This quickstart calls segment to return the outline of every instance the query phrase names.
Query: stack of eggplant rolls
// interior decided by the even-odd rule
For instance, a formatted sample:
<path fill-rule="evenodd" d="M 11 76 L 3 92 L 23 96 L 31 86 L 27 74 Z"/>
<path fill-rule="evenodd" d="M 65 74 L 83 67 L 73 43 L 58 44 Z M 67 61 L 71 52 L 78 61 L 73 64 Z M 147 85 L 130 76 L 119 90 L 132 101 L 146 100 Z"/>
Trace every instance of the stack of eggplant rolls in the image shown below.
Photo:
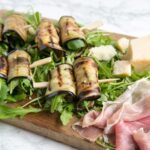
<path fill-rule="evenodd" d="M 5 18 L 2 24 L 0 24 L 0 42 L 5 44 L 7 47 L 6 53 L 1 54 L 0 59 L 0 78 L 5 80 L 9 88 L 9 94 L 12 95 L 21 94 L 25 94 L 28 96 L 32 96 L 36 91 L 37 88 L 39 91 L 41 86 L 37 87 L 34 86 L 36 82 L 43 84 L 43 81 L 36 81 L 34 76 L 37 68 L 45 65 L 54 62 L 53 68 L 47 69 L 47 80 L 44 87 L 45 91 L 40 97 L 39 100 L 42 100 L 42 104 L 45 103 L 44 108 L 47 104 L 51 105 L 48 107 L 56 107 L 53 104 L 54 99 L 59 96 L 67 103 L 74 104 L 78 110 L 84 109 L 82 103 L 85 101 L 91 101 L 90 106 L 92 106 L 92 102 L 100 97 L 100 92 L 98 80 L 98 67 L 92 57 L 82 56 L 87 46 L 86 40 L 84 32 L 80 29 L 80 25 L 76 22 L 74 18 L 70 16 L 62 16 L 59 21 L 53 21 L 49 19 L 41 19 L 36 29 L 34 27 L 35 33 L 33 39 L 29 41 L 31 26 L 25 15 L 14 13 L 5 17 Z M 73 61 L 71 63 L 67 61 L 68 57 L 68 53 L 78 53 L 81 55 L 74 56 Z M 38 53 L 37 60 L 39 63 L 36 67 L 32 69 L 31 65 L 35 60 L 33 59 Z M 31 49 L 33 50 L 31 54 Z M 46 57 L 48 61 L 46 61 Z"/>

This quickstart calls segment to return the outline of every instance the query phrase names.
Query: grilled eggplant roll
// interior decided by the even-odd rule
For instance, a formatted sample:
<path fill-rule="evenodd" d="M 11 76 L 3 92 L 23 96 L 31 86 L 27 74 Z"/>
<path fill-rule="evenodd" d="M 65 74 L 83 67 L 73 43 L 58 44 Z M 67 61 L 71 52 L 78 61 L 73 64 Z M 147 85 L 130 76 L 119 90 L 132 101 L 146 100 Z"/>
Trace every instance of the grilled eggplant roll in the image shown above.
<path fill-rule="evenodd" d="M 71 101 L 75 98 L 76 92 L 75 81 L 73 71 L 73 67 L 71 65 L 67 64 L 60 64 L 62 65 L 58 65 L 55 69 L 51 71 L 50 76 L 49 86 L 47 90 L 45 98 L 48 99 L 52 98 L 52 97 L 57 95 L 60 94 L 66 94 L 66 99 Z"/>
<path fill-rule="evenodd" d="M 24 45 L 25 41 L 27 41 L 27 30 L 26 25 L 27 27 L 27 23 L 24 18 L 24 17 L 18 14 L 14 14 L 10 16 L 5 19 L 4 24 L 3 35 L 5 42 L 9 44 L 10 48 L 15 48 L 19 46 L 19 47 L 23 45 Z"/>
<path fill-rule="evenodd" d="M 100 97 L 100 91 L 98 81 L 98 67 L 97 65 L 92 58 L 88 57 L 81 57 L 77 59 L 76 59 L 74 63 L 74 70 L 76 81 L 77 91 L 77 95 L 79 100 L 78 105 L 78 107 L 80 107 L 80 103 L 85 100 L 94 100 Z"/>
<path fill-rule="evenodd" d="M 22 78 L 27 78 L 31 80 L 31 76 L 30 65 L 29 67 L 30 63 L 30 59 L 31 61 L 30 55 L 25 51 L 21 50 L 17 50 L 12 52 L 8 55 L 8 63 L 9 67 L 8 76 L 8 81 L 9 83 L 12 79 L 17 78 L 24 77 Z"/>
<path fill-rule="evenodd" d="M 5 56 L 0 56 L 0 77 L 6 79 L 7 79 L 7 75 L 8 67 L 7 61 Z"/>
<path fill-rule="evenodd" d="M 58 56 L 62 55 L 64 50 L 63 49 L 60 45 L 60 43 L 59 45 L 60 40 L 55 27 L 51 21 L 47 19 L 43 19 L 40 24 L 38 28 L 37 33 L 35 40 L 35 41 L 38 45 L 38 47 L 41 51 L 49 56 L 50 52 L 51 49 L 55 50 L 55 51 Z"/>
<path fill-rule="evenodd" d="M 80 29 L 77 23 L 76 23 L 74 18 L 70 16 L 64 16 L 60 18 L 59 22 L 61 38 L 62 45 L 66 48 L 70 50 L 79 50 L 85 47 L 86 45 L 84 34 Z"/>

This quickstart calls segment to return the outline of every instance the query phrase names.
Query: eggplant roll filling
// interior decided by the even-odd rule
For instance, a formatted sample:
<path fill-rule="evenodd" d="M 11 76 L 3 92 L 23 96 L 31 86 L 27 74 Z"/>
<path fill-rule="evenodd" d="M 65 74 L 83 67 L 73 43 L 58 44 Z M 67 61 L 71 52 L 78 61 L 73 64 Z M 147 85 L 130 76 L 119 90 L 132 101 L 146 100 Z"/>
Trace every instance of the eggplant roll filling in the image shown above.
<path fill-rule="evenodd" d="M 49 99 L 50 98 L 57 95 L 58 94 L 63 94 L 63 93 L 72 96 L 67 98 L 70 100 L 73 100 L 76 94 L 75 80 L 73 72 L 73 67 L 71 65 L 67 64 L 60 64 L 62 65 L 58 65 L 55 69 L 50 72 L 50 77 L 49 86 L 47 90 L 46 95 Z"/>
<path fill-rule="evenodd" d="M 8 63 L 7 65 L 7 62 L 6 57 L 2 56 L 0 56 L 0 77 L 7 79 Z"/>
<path fill-rule="evenodd" d="M 85 41 L 84 33 L 80 30 L 80 28 L 77 23 L 76 23 L 74 18 L 70 16 L 64 16 L 60 18 L 59 23 L 61 35 L 61 41 L 63 45 L 69 49 L 75 50 L 78 49 L 82 48 L 86 46 Z"/>
<path fill-rule="evenodd" d="M 5 41 L 10 44 L 11 47 L 15 47 L 18 43 L 18 45 L 23 45 L 26 40 L 27 42 L 27 23 L 24 18 L 24 17 L 18 14 L 14 14 L 6 18 L 4 22 L 3 35 Z"/>
<path fill-rule="evenodd" d="M 60 40 L 55 27 L 51 21 L 47 19 L 43 19 L 40 24 L 38 28 L 37 33 L 35 40 L 35 41 L 38 45 L 38 48 L 41 50 L 45 50 L 43 49 L 50 48 L 56 50 L 63 51 L 62 47 L 59 44 Z"/>
<path fill-rule="evenodd" d="M 26 52 L 22 50 L 17 50 L 12 52 L 8 55 L 8 63 L 9 67 L 8 76 L 8 81 L 10 81 L 15 78 L 24 77 L 29 78 L 27 79 L 31 79 L 31 75 L 30 66 L 29 67 L 31 59 L 29 54 Z"/>
<path fill-rule="evenodd" d="M 100 92 L 98 80 L 98 67 L 97 65 L 92 58 L 88 57 L 81 57 L 77 59 L 76 59 L 74 63 L 74 70 L 76 81 L 77 91 L 77 95 L 79 99 L 79 104 L 81 101 L 88 100 L 94 100 L 100 97 Z"/>

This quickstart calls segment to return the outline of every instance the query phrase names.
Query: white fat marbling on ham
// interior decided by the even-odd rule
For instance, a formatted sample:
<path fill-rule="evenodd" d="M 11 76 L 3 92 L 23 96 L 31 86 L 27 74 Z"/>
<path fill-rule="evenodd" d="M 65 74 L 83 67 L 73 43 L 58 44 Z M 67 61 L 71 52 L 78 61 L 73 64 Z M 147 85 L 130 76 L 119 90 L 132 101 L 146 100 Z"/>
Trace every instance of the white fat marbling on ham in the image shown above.
<path fill-rule="evenodd" d="M 143 128 L 141 128 L 139 129 L 135 131 L 134 130 L 133 137 L 135 141 L 138 145 L 140 148 L 140 150 L 150 150 L 150 131 L 146 132 L 145 132 Z"/>

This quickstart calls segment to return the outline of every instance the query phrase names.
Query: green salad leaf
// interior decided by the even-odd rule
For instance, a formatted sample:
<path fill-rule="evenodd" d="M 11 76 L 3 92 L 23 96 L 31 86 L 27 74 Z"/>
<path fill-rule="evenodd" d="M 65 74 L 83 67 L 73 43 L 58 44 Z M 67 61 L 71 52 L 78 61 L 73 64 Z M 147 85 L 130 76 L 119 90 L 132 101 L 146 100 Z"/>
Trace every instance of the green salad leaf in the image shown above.
<path fill-rule="evenodd" d="M 51 51 L 50 56 L 52 59 L 52 61 L 47 64 L 40 66 L 36 67 L 34 70 L 33 75 L 33 79 L 37 82 L 48 81 L 48 77 L 49 71 L 55 68 L 56 64 L 54 60 L 54 53 L 52 52 Z"/>
<path fill-rule="evenodd" d="M 132 84 L 136 81 L 142 78 L 150 78 L 150 73 L 149 71 L 141 72 L 137 72 L 133 71 L 131 76 L 130 77 L 126 77 L 119 80 L 119 81 L 108 83 L 101 83 L 100 86 L 102 95 L 103 93 L 103 98 L 99 100 L 106 101 L 106 99 L 107 97 L 107 100 L 111 100 L 112 101 L 116 100 L 116 98 L 122 94 L 127 88 L 128 86 Z M 105 99 L 103 99 L 104 97 Z M 99 101 L 98 99 L 97 101 Z"/>
<path fill-rule="evenodd" d="M 5 79 L 1 78 L 0 79 L 0 102 L 4 102 L 2 101 L 6 100 L 7 96 L 8 96 L 8 92 L 9 90 Z"/>
<path fill-rule="evenodd" d="M 115 150 L 115 146 L 109 143 L 104 141 L 104 138 L 99 138 L 96 140 L 96 144 L 100 145 L 102 147 L 106 150 Z"/>
<path fill-rule="evenodd" d="M 32 84 L 30 80 L 26 78 L 16 78 L 18 79 L 13 79 L 8 85 L 10 95 L 8 97 L 8 102 L 9 100 L 11 101 L 15 101 L 14 99 L 18 100 L 22 100 L 26 98 L 27 94 L 30 95 L 34 94 L 33 93 L 33 88 Z"/>
<path fill-rule="evenodd" d="M 63 110 L 61 113 L 60 118 L 61 121 L 63 125 L 67 125 L 73 116 L 74 106 L 73 104 L 68 104 Z"/>
<path fill-rule="evenodd" d="M 14 118 L 18 116 L 18 117 L 22 117 L 27 114 L 30 113 L 36 113 L 41 111 L 41 109 L 37 108 L 30 107 L 25 109 L 25 108 L 20 107 L 12 108 L 5 105 L 0 105 L 0 119 L 3 119 Z"/>
<path fill-rule="evenodd" d="M 44 109 L 50 111 L 51 113 L 58 112 L 60 113 L 60 119 L 63 125 L 67 125 L 72 117 L 73 117 L 73 112 L 75 108 L 74 104 L 70 102 L 67 102 L 65 98 L 65 94 L 62 94 L 60 95 L 55 96 L 51 99 L 46 101 L 45 106 L 44 104 Z"/>
<path fill-rule="evenodd" d="M 62 112 L 60 111 L 62 111 L 62 107 L 61 109 L 64 98 L 64 95 L 57 95 L 59 96 L 54 96 L 51 101 L 50 106 L 50 112 L 53 113 L 56 111 Z"/>
<path fill-rule="evenodd" d="M 7 44 L 1 42 L 0 45 L 0 55 L 5 55 L 6 57 L 8 49 L 8 48 Z"/>
<path fill-rule="evenodd" d="M 80 49 L 84 47 L 85 47 L 85 42 L 83 40 L 79 39 L 74 39 L 76 40 L 69 41 L 67 44 L 67 48 L 70 50 L 75 51 Z"/>
<path fill-rule="evenodd" d="M 53 61 L 49 63 L 38 67 L 36 68 L 35 69 L 33 75 L 34 80 L 37 82 L 48 81 L 48 74 L 50 70 L 54 68 L 55 65 Z"/>
<path fill-rule="evenodd" d="M 98 72 L 99 78 L 102 78 L 100 79 L 105 78 L 111 78 L 113 76 L 112 69 L 113 71 L 111 60 L 110 62 L 104 61 L 98 61 L 95 57 L 94 59 L 96 62 L 98 66 Z"/>
<path fill-rule="evenodd" d="M 93 30 L 95 31 L 88 32 L 86 35 L 86 39 L 87 43 L 91 46 L 98 46 L 96 47 L 103 45 L 115 45 L 115 41 L 111 39 L 112 38 L 108 35 L 98 30 Z"/>
<path fill-rule="evenodd" d="M 36 12 L 32 14 L 29 13 L 25 15 L 25 18 L 28 23 L 35 29 L 37 29 L 37 28 L 39 25 L 41 21 L 41 14 L 38 12 Z"/>
<path fill-rule="evenodd" d="M 7 97 L 6 101 L 9 102 L 15 102 L 23 100 L 28 96 L 26 94 L 22 92 L 23 93 L 18 93 L 14 95 L 13 93 L 13 95 L 9 94 Z"/>

